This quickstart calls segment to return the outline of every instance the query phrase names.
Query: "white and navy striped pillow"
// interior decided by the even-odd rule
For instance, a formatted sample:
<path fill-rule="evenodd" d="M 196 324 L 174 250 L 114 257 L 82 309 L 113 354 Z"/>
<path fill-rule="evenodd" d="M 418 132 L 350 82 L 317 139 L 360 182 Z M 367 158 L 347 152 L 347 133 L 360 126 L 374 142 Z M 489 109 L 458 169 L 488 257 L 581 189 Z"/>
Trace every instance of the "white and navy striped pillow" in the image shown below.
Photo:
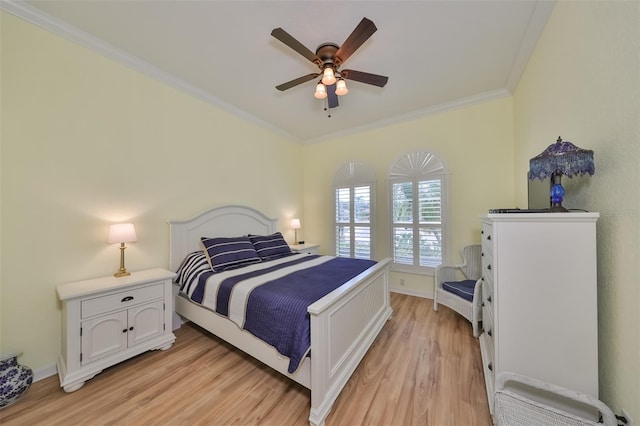
<path fill-rule="evenodd" d="M 202 237 L 201 242 L 204 248 L 205 253 L 212 269 L 216 272 L 224 271 L 224 270 L 250 264 L 261 262 L 261 259 L 248 237 L 244 236 L 243 237 L 223 238 L 212 238 Z"/>
<path fill-rule="evenodd" d="M 199 279 L 202 274 L 209 272 L 213 272 L 204 251 L 196 251 L 187 255 L 176 272 L 173 282 L 176 284 L 180 285 L 181 290 L 188 291 L 193 285 L 197 285 Z"/>
<path fill-rule="evenodd" d="M 292 253 L 290 248 L 279 231 L 273 234 L 264 236 L 250 235 L 249 238 L 259 256 L 264 260 L 272 259 L 283 256 L 283 255 Z"/>

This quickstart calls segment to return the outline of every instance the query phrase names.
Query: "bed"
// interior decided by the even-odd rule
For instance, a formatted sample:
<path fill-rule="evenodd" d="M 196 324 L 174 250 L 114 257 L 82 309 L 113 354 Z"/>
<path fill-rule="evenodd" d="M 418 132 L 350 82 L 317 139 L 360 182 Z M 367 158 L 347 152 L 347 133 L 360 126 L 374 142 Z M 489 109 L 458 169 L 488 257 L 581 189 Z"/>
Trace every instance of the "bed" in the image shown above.
<path fill-rule="evenodd" d="M 294 372 L 290 373 L 290 361 L 274 348 L 226 318 L 178 293 L 176 288 L 175 309 L 180 317 L 196 324 L 307 388 L 311 390 L 311 405 L 309 421 L 313 425 L 323 425 L 337 397 L 392 313 L 389 297 L 388 276 L 390 259 L 383 259 L 307 307 L 310 318 L 310 357 L 305 357 Z M 170 221 L 170 266 L 173 271 L 178 270 L 186 256 L 201 249 L 201 237 L 234 237 L 244 235 L 270 235 L 276 232 L 277 220 L 271 219 L 254 209 L 242 206 L 226 206 L 211 209 L 188 221 Z"/>

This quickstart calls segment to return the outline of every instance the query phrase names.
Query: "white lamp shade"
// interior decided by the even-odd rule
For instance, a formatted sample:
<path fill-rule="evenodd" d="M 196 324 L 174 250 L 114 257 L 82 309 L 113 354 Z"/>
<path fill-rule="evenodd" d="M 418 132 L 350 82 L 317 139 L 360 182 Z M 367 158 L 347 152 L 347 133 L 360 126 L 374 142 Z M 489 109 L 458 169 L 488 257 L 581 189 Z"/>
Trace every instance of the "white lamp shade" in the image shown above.
<path fill-rule="evenodd" d="M 314 95 L 315 98 L 320 99 L 325 99 L 327 96 L 326 88 L 322 83 L 318 83 L 315 90 Z"/>
<path fill-rule="evenodd" d="M 291 228 L 294 229 L 299 229 L 301 228 L 301 224 L 299 219 L 291 219 Z"/>
<path fill-rule="evenodd" d="M 135 242 L 137 238 L 134 225 L 131 223 L 123 223 L 119 224 L 114 224 L 110 226 L 108 241 L 110 243 L 118 243 Z"/>
<path fill-rule="evenodd" d="M 323 72 L 322 83 L 326 85 L 331 85 L 336 83 L 336 80 L 334 72 L 332 68 L 328 67 L 326 67 Z"/>
<path fill-rule="evenodd" d="M 345 80 L 341 79 L 337 81 L 336 89 L 335 94 L 341 96 L 345 95 L 349 92 L 348 91 Z"/>

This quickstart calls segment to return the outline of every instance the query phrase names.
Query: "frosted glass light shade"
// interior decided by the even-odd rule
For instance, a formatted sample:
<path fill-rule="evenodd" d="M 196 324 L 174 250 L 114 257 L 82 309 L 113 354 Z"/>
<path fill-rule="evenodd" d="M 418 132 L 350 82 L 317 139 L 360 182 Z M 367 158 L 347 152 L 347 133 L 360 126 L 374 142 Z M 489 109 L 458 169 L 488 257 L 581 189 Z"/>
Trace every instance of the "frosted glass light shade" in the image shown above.
<path fill-rule="evenodd" d="M 341 79 L 337 81 L 336 89 L 335 94 L 341 96 L 345 95 L 349 92 L 348 91 L 345 80 Z"/>
<path fill-rule="evenodd" d="M 318 83 L 315 90 L 314 97 L 318 99 L 325 99 L 327 96 L 326 88 L 322 83 Z"/>
<path fill-rule="evenodd" d="M 331 85 L 336 83 L 336 80 L 333 69 L 329 67 L 325 68 L 324 69 L 323 74 L 322 83 L 326 85 Z"/>
<path fill-rule="evenodd" d="M 135 242 L 137 238 L 134 225 L 131 223 L 123 223 L 119 224 L 114 224 L 110 226 L 108 241 L 108 243 L 120 243 Z"/>
<path fill-rule="evenodd" d="M 299 219 L 294 219 L 296 218 L 292 219 L 291 220 L 291 228 L 296 230 L 301 228 L 301 224 Z"/>

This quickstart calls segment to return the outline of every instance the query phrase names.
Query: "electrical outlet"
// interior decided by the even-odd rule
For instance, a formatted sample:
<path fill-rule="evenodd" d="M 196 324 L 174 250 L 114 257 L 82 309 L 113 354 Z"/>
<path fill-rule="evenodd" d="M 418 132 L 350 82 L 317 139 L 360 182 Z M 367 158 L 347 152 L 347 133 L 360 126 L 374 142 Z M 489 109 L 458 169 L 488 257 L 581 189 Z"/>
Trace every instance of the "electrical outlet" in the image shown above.
<path fill-rule="evenodd" d="M 627 421 L 626 426 L 634 426 L 635 424 L 633 420 L 630 416 L 626 411 L 627 410 L 623 409 L 621 410 L 621 414 L 625 419 L 626 417 Z"/>

